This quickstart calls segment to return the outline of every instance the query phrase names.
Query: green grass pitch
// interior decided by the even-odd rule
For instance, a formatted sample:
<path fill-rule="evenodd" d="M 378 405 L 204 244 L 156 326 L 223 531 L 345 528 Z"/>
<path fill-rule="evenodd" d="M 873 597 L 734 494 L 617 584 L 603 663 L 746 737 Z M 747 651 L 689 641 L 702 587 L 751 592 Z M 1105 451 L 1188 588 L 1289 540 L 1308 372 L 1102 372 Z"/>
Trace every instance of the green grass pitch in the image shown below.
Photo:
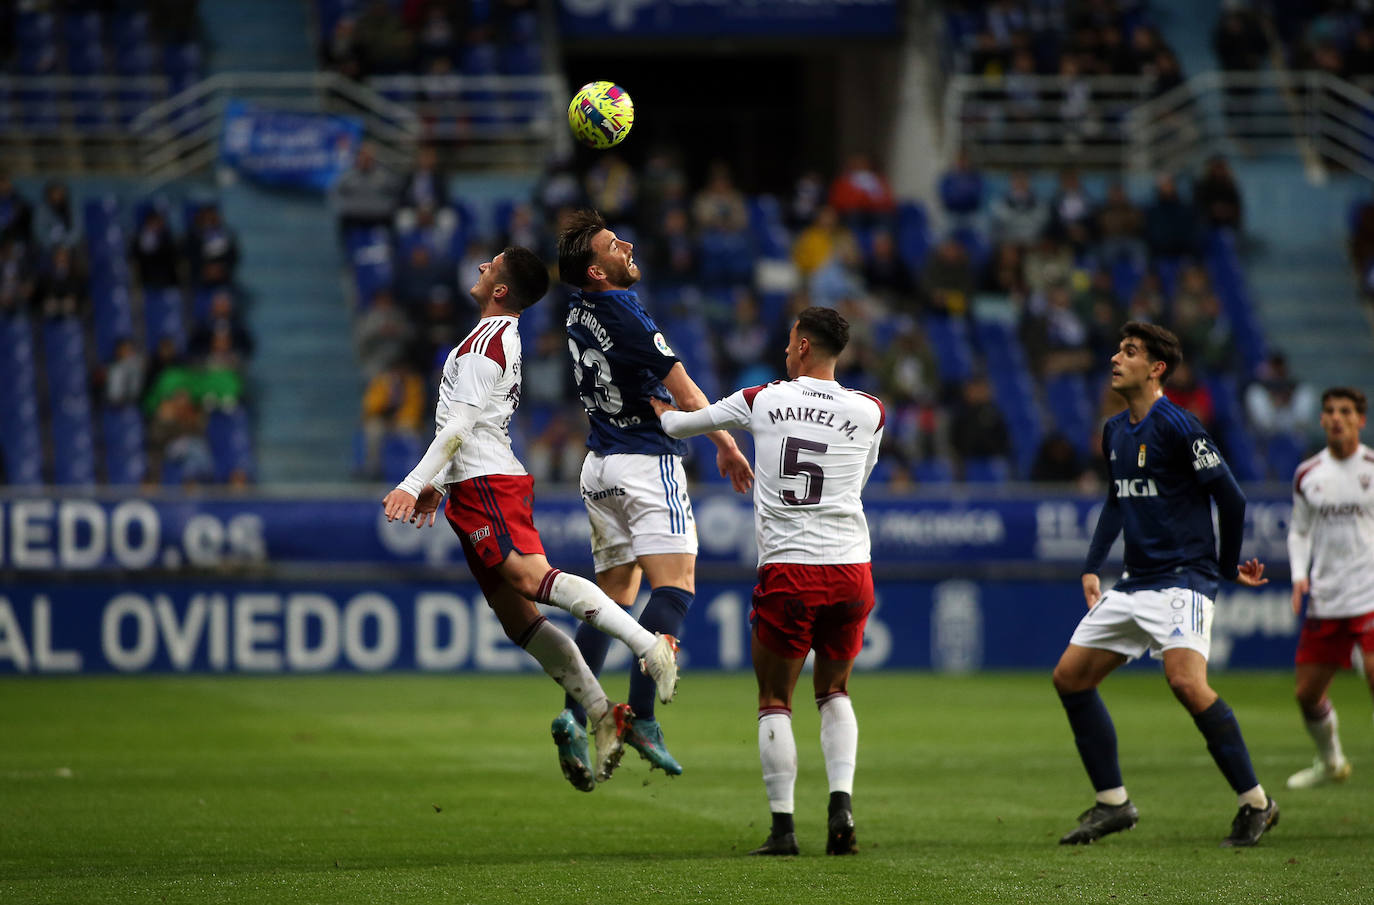
<path fill-rule="evenodd" d="M 1114 675 L 1103 688 L 1118 727 L 1125 779 L 1142 815 L 1138 828 L 1085 848 L 1055 844 L 1092 797 L 1047 674 L 860 674 L 851 684 L 861 731 L 855 802 L 860 855 L 846 859 L 823 855 L 826 788 L 815 711 L 804 692 L 794 718 L 800 762 L 797 821 L 802 856 L 772 860 L 744 856 L 767 835 L 768 815 L 758 765 L 752 676 L 687 673 L 679 700 L 660 712 L 671 748 L 687 771 L 671 781 L 629 752 L 617 776 L 590 795 L 574 791 L 561 779 L 547 731 L 560 694 L 542 675 L 0 679 L 0 902 L 15 905 L 47 903 L 818 903 L 1368 903 L 1374 895 L 1374 737 L 1368 692 L 1354 675 L 1341 675 L 1333 690 L 1355 774 L 1345 786 L 1299 793 L 1284 789 L 1284 778 L 1312 757 L 1285 673 L 1221 673 L 1213 681 L 1241 719 L 1259 776 L 1283 806 L 1281 824 L 1253 850 L 1220 850 L 1236 804 L 1186 713 L 1173 701 L 1157 669 Z M 624 693 L 624 675 L 607 679 L 612 696 Z"/>

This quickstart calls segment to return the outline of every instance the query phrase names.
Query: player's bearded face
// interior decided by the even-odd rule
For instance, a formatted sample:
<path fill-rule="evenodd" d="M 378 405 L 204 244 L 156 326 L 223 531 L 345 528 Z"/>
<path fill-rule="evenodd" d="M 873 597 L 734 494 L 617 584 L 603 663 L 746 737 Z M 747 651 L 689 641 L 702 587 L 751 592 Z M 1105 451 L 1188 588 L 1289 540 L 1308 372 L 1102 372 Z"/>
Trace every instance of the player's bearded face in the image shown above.
<path fill-rule="evenodd" d="M 602 234 L 605 244 L 601 251 L 597 256 L 596 264 L 605 272 L 607 282 L 617 287 L 629 287 L 640 279 L 640 270 L 634 260 L 632 244 L 620 239 L 608 230 Z"/>

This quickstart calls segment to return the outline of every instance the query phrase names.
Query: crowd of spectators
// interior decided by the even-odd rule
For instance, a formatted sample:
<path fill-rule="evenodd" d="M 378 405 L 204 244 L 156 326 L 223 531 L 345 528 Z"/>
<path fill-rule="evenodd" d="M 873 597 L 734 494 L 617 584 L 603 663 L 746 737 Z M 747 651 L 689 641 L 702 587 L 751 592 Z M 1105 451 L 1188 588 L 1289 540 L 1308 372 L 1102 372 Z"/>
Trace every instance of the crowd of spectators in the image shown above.
<path fill-rule="evenodd" d="M 387 281 L 360 299 L 356 327 L 360 360 L 371 382 L 364 393 L 361 472 L 376 477 L 388 434 L 422 432 L 432 398 L 437 364 L 476 317 L 465 291 L 479 263 L 508 243 L 531 246 L 552 264 L 558 225 L 576 205 L 596 205 L 619 235 L 635 244 L 649 308 L 709 394 L 779 377 L 790 314 L 808 303 L 836 307 L 854 327 L 840 380 L 879 394 L 888 405 L 890 429 L 880 478 L 900 487 L 921 480 L 1015 478 L 1093 482 L 1103 469 L 1093 453 L 1099 421 L 1071 429 L 1046 418 L 1043 448 L 1030 457 L 1013 456 L 1015 426 L 1026 414 L 1009 412 L 990 375 L 1011 363 L 979 356 L 967 373 L 951 377 L 941 362 L 941 324 L 972 325 L 981 304 L 1010 312 L 1029 377 L 1039 387 L 1064 374 L 1085 381 L 1105 417 L 1115 402 L 1105 390 L 1106 363 L 1128 318 L 1165 324 L 1180 335 L 1189 364 L 1168 388 L 1173 397 L 1214 427 L 1219 377 L 1242 375 L 1241 384 L 1279 390 L 1283 379 L 1248 374 L 1201 253 L 1209 230 L 1243 230 L 1244 208 L 1233 174 L 1222 157 L 1185 176 L 1159 175 L 1148 198 L 1135 198 L 1122 182 L 1087 179 L 1077 172 L 984 174 L 964 155 L 939 182 L 939 219 L 949 231 L 913 242 L 905 218 L 914 206 L 899 203 L 882 171 L 866 154 L 849 157 L 833 176 L 803 173 L 789 197 L 774 199 L 747 195 L 723 161 L 711 163 L 695 186 L 674 150 L 658 149 L 636 168 L 614 153 L 599 154 L 585 170 L 566 160 L 552 162 L 531 196 L 500 207 L 488 233 L 468 228 L 462 201 L 447 196 L 447 177 L 425 150 L 414 173 L 377 176 L 375 159 L 359 161 L 369 183 L 386 187 L 361 206 L 349 190 L 335 195 L 346 243 L 365 256 L 347 236 L 381 229 L 394 264 Z M 573 480 L 576 464 L 563 447 L 581 448 L 560 317 L 566 290 L 555 285 L 548 300 L 531 311 L 522 417 L 513 427 L 542 480 Z M 1278 422 L 1248 403 L 1256 433 Z M 390 197 L 388 217 L 358 223 L 362 210 L 380 210 Z M 711 468 L 697 462 L 696 476 L 709 479 Z"/>
<path fill-rule="evenodd" d="M 218 468 L 205 430 L 214 411 L 237 410 L 245 398 L 245 364 L 252 354 L 254 342 L 242 319 L 235 277 L 238 261 L 238 240 L 215 203 L 187 204 L 188 226 L 181 237 L 173 230 L 170 208 L 162 201 L 141 204 L 127 241 L 93 268 L 91 243 L 105 241 L 118 232 L 87 238 L 82 229 L 82 214 L 62 181 L 49 181 L 34 204 L 0 171 L 0 317 L 25 319 L 31 323 L 62 322 L 82 336 L 83 358 L 68 363 L 89 376 L 89 395 L 102 411 L 127 409 L 141 414 L 147 466 L 143 478 L 150 483 L 202 484 L 220 480 L 240 486 L 252 480 L 248 467 Z M 102 294 L 133 278 L 134 297 L 142 298 L 147 331 L 126 332 L 139 319 L 131 315 L 101 361 L 98 319 L 108 313 L 92 309 L 95 270 L 103 276 Z"/>

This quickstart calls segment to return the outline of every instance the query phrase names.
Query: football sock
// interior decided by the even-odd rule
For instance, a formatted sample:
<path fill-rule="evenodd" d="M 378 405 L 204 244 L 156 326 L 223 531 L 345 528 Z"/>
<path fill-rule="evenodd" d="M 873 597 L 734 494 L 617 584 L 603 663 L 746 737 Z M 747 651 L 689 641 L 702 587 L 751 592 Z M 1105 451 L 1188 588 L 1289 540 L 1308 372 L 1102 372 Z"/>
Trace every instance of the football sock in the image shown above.
<path fill-rule="evenodd" d="M 640 627 L 631 615 L 602 592 L 596 584 L 578 576 L 551 567 L 542 580 L 535 598 L 537 602 L 549 604 L 568 611 L 577 618 L 626 643 L 637 657 L 643 657 L 655 643 L 654 635 Z"/>
<path fill-rule="evenodd" d="M 784 708 L 770 708 L 760 710 L 758 720 L 758 736 L 760 757 L 765 788 L 771 812 L 790 814 L 794 812 L 794 791 L 797 772 L 796 748 L 792 730 L 790 711 Z"/>
<path fill-rule="evenodd" d="M 846 693 L 836 693 L 817 700 L 820 717 L 820 738 L 830 792 L 852 794 L 855 770 L 858 735 L 858 726 L 850 698 Z"/>
<path fill-rule="evenodd" d="M 794 815 L 789 812 L 773 812 L 770 835 L 775 837 L 795 832 L 794 821 Z"/>
<path fill-rule="evenodd" d="M 692 593 L 680 588 L 665 586 L 653 589 L 639 620 L 639 625 L 648 632 L 668 634 L 678 638 L 688 610 L 694 598 Z M 638 719 L 653 719 L 655 714 L 656 690 L 655 680 L 638 668 L 638 663 L 631 665 L 628 701 Z"/>
<path fill-rule="evenodd" d="M 1095 790 L 1100 791 L 1115 790 L 1124 786 L 1119 765 L 1116 733 L 1109 713 L 1096 688 L 1059 695 L 1067 715 L 1081 759 Z"/>
<path fill-rule="evenodd" d="M 1123 785 L 1115 788 L 1102 790 L 1098 790 L 1096 794 L 1096 801 L 1100 803 L 1112 806 L 1119 806 L 1125 804 L 1129 799 L 1128 793 Z"/>
<path fill-rule="evenodd" d="M 586 664 L 593 675 L 599 676 L 604 665 L 611 641 L 611 637 L 588 623 L 579 622 L 574 636 L 574 640 Z M 565 707 L 572 711 L 574 718 L 582 725 L 586 726 L 587 716 L 583 707 L 570 695 L 565 695 Z"/>
<path fill-rule="evenodd" d="M 1305 720 L 1306 729 L 1315 742 L 1321 759 L 1328 765 L 1338 765 L 1345 760 L 1338 733 L 1339 726 L 1337 714 L 1333 706 L 1328 705 L 1327 714 L 1315 720 Z"/>
<path fill-rule="evenodd" d="M 1238 723 L 1230 707 L 1219 696 L 1214 703 L 1202 712 L 1194 715 L 1195 724 L 1206 740 L 1207 747 L 1217 765 L 1237 795 L 1252 793 L 1259 785 Z M 1261 799 L 1260 806 L 1264 806 L 1268 799 Z"/>
<path fill-rule="evenodd" d="M 519 639 L 519 643 L 585 712 L 603 713 L 606 708 L 606 696 L 596 678 L 588 668 L 577 647 L 567 635 L 542 615 Z"/>
<path fill-rule="evenodd" d="M 852 811 L 852 801 L 851 794 L 847 792 L 831 792 L 829 797 L 828 808 L 828 815 L 832 815 L 838 811 L 847 810 Z"/>

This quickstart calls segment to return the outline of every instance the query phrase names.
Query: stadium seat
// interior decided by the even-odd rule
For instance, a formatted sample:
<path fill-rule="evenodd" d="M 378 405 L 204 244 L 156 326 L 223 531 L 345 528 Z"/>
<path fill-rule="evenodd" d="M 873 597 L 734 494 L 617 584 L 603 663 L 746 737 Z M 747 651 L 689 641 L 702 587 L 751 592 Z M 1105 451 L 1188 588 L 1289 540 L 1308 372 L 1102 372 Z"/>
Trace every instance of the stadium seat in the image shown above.
<path fill-rule="evenodd" d="M 381 455 L 383 478 L 388 483 L 399 484 L 411 471 L 424 453 L 424 449 L 419 438 L 414 434 L 402 432 L 391 432 L 384 438 Z"/>
<path fill-rule="evenodd" d="M 144 294 L 145 322 L 148 349 L 155 348 L 162 337 L 171 337 L 175 342 L 178 350 L 184 352 L 187 346 L 188 336 L 183 308 L 184 304 L 180 288 L 174 287 L 146 290 Z"/>
<path fill-rule="evenodd" d="M 944 385 L 956 385 L 965 381 L 973 374 L 975 362 L 967 323 L 961 319 L 932 314 L 923 318 L 922 323 L 930 346 L 935 354 L 938 376 Z"/>
<path fill-rule="evenodd" d="M 1086 377 L 1080 373 L 1054 375 L 1045 382 L 1046 403 L 1053 420 L 1061 432 L 1066 435 L 1081 454 L 1089 452 L 1094 441 L 1092 428 L 1094 419 L 1093 407 Z"/>
<path fill-rule="evenodd" d="M 913 272 L 919 273 L 922 269 L 932 244 L 926 212 L 923 206 L 915 202 L 903 202 L 898 206 L 896 238 L 899 252 L 904 261 Z"/>
<path fill-rule="evenodd" d="M 106 477 L 110 484 L 135 485 L 141 483 L 146 476 L 147 464 L 144 449 L 144 434 L 142 416 L 136 405 L 129 405 L 104 409 L 101 420 L 104 443 Z"/>
<path fill-rule="evenodd" d="M 968 483 L 991 484 L 998 484 L 1008 482 L 1011 473 L 1009 464 L 1006 459 L 999 457 L 971 458 L 964 463 L 963 480 Z"/>
<path fill-rule="evenodd" d="M 919 484 L 938 485 L 951 483 L 954 479 L 953 469 L 947 461 L 938 457 L 932 457 L 916 463 L 912 470 L 913 477 Z"/>
<path fill-rule="evenodd" d="M 1308 454 L 1306 446 L 1302 438 L 1285 433 L 1280 433 L 1269 438 L 1265 450 L 1271 476 L 1276 481 L 1287 482 L 1292 480 L 1299 464 L 1306 458 Z"/>
<path fill-rule="evenodd" d="M 228 482 L 235 472 L 242 472 L 251 478 L 254 472 L 253 451 L 250 426 L 246 410 L 241 405 L 228 410 L 218 408 L 210 413 L 207 425 L 207 437 L 214 462 L 214 478 L 218 483 Z"/>

